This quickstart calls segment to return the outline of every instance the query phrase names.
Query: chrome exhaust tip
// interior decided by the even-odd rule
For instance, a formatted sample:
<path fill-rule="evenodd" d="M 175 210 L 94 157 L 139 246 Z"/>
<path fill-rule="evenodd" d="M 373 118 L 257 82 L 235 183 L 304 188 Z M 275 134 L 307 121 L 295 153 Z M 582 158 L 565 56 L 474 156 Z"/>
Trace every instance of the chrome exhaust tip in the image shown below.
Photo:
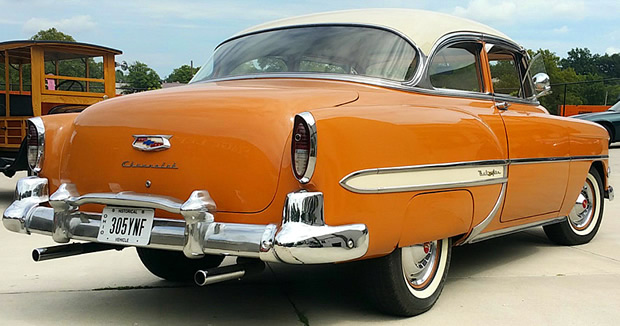
<path fill-rule="evenodd" d="M 235 279 L 239 279 L 245 276 L 262 272 L 265 266 L 264 262 L 256 259 L 247 259 L 237 258 L 237 264 L 226 266 L 213 268 L 206 270 L 198 270 L 194 275 L 194 281 L 199 286 L 203 286 L 207 285 Z"/>
<path fill-rule="evenodd" d="M 36 262 L 59 258 L 72 256 L 95 252 L 110 250 L 114 249 L 120 251 L 125 247 L 114 245 L 88 242 L 86 243 L 74 243 L 49 247 L 37 248 L 32 251 L 32 259 Z"/>

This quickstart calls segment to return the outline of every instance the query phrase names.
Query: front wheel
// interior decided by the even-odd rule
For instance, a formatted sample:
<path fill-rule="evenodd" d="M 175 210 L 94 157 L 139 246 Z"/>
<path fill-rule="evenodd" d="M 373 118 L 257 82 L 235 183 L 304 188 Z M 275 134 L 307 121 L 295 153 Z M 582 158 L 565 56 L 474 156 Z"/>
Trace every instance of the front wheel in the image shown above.
<path fill-rule="evenodd" d="M 397 249 L 387 256 L 367 261 L 366 278 L 364 285 L 370 291 L 369 295 L 378 309 L 386 313 L 401 316 L 412 316 L 420 314 L 430 309 L 437 300 L 443 288 L 450 264 L 452 242 L 450 238 Z"/>
<path fill-rule="evenodd" d="M 584 184 L 567 219 L 563 222 L 545 226 L 544 230 L 548 238 L 555 243 L 563 245 L 578 245 L 590 242 L 597 233 L 603 217 L 604 197 L 603 184 L 600 175 L 596 169 L 592 167 L 587 176 Z"/>

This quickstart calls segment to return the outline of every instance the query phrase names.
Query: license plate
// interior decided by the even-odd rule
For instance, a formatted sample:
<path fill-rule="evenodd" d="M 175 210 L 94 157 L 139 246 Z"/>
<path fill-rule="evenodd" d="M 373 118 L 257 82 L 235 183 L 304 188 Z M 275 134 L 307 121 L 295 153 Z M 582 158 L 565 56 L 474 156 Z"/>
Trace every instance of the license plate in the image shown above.
<path fill-rule="evenodd" d="M 154 210 L 146 208 L 126 207 L 106 206 L 103 210 L 100 227 L 97 239 L 100 242 L 121 244 L 130 245 L 146 245 L 149 243 L 154 216 Z"/>

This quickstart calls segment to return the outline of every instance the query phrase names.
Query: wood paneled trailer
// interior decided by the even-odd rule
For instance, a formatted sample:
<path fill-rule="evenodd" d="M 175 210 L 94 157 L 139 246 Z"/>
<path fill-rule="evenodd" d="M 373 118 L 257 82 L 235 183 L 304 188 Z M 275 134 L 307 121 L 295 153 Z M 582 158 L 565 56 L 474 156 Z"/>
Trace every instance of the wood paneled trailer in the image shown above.
<path fill-rule="evenodd" d="M 21 40 L 0 43 L 0 116 L 0 171 L 10 177 L 17 171 L 27 169 L 24 141 L 26 134 L 26 122 L 28 118 L 57 113 L 78 112 L 90 105 L 115 96 L 115 56 L 123 53 L 119 50 L 91 44 L 74 42 Z"/>

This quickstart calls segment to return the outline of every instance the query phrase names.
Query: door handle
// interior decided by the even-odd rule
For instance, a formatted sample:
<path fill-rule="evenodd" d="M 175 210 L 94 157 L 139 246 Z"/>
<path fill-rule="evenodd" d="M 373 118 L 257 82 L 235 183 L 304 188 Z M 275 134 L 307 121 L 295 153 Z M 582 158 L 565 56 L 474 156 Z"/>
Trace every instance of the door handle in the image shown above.
<path fill-rule="evenodd" d="M 506 110 L 509 108 L 510 104 L 506 102 L 499 102 L 495 104 L 495 106 L 497 109 L 505 111 Z"/>

